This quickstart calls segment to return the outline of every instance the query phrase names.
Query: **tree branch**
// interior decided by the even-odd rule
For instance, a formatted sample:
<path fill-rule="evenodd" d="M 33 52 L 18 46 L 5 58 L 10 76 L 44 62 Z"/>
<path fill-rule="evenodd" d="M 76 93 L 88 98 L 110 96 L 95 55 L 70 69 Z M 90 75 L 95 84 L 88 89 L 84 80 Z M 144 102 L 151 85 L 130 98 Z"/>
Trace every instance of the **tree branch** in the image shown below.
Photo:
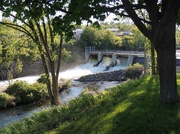
<path fill-rule="evenodd" d="M 48 44 L 46 44 L 43 34 L 43 33 L 40 26 L 37 22 L 35 22 L 36 26 L 38 29 L 38 31 L 40 35 L 39 35 L 41 39 L 43 45 L 46 51 L 48 59 L 51 60 L 52 60 L 51 54 L 48 47 Z"/>
<path fill-rule="evenodd" d="M 58 79 L 59 75 L 60 67 L 61 63 L 62 51 L 63 37 L 63 35 L 60 36 L 60 41 L 58 49 L 58 54 L 59 52 L 58 59 L 57 63 L 58 61 L 57 65 L 56 76 Z"/>
<path fill-rule="evenodd" d="M 157 4 L 158 0 L 148 0 L 147 2 L 146 0 L 147 10 L 149 14 L 149 17 L 152 23 L 152 31 L 153 33 L 156 31 L 154 31 L 158 25 L 159 21 L 160 15 L 159 9 Z"/>
<path fill-rule="evenodd" d="M 54 9 L 54 10 L 63 12 L 68 14 L 72 14 L 73 13 L 66 10 L 59 7 L 57 3 L 53 5 L 45 0 L 41 2 L 38 0 L 37 1 L 35 0 L 33 1 L 36 2 L 40 4 L 45 4 L 49 6 Z"/>
<path fill-rule="evenodd" d="M 22 23 L 23 23 L 28 26 L 30 25 L 24 21 L 16 16 L 12 14 L 10 14 L 8 15 L 18 20 Z M 3 10 L 2 12 L 4 12 Z"/>
<path fill-rule="evenodd" d="M 122 5 L 120 5 L 112 7 L 107 7 L 106 9 L 110 12 L 114 12 L 115 10 L 124 9 L 125 7 L 123 3 Z M 135 4 L 133 5 L 132 6 L 133 10 L 144 9 L 146 9 L 146 6 L 145 5 Z"/>
<path fill-rule="evenodd" d="M 123 17 L 127 17 L 130 18 L 130 16 L 126 14 L 122 13 L 116 13 L 116 15 L 118 15 L 122 17 L 123 15 Z M 142 18 L 137 17 L 140 19 L 140 20 L 147 24 L 151 24 L 151 22 L 146 20 Z"/>
<path fill-rule="evenodd" d="M 1 24 L 14 29 L 26 34 L 26 35 L 30 36 L 33 40 L 35 40 L 33 36 L 32 36 L 30 32 L 23 27 L 22 26 L 11 23 L 5 22 L 0 22 L 0 24 Z"/>
<path fill-rule="evenodd" d="M 134 10 L 132 5 L 129 0 L 122 0 L 124 6 L 126 11 L 130 17 L 134 22 L 135 24 L 138 28 L 145 36 L 151 40 L 152 40 L 152 36 L 150 30 L 148 30 L 146 26 L 141 22 L 141 20 L 137 15 Z"/>

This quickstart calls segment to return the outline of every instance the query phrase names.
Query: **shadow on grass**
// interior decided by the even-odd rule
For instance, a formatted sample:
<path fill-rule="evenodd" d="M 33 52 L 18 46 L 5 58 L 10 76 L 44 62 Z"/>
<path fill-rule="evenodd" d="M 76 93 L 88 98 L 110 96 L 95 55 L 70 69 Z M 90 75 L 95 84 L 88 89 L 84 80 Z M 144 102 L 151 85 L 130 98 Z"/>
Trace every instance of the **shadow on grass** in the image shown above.
<path fill-rule="evenodd" d="M 179 128 L 180 120 L 180 109 L 179 105 L 165 105 L 160 103 L 159 94 L 159 83 L 157 77 L 147 77 L 147 78 L 139 80 L 135 82 L 130 82 L 129 84 L 125 84 L 116 88 L 111 89 L 112 91 L 97 97 L 103 97 L 97 100 L 101 100 L 97 105 L 93 105 L 87 109 L 85 109 L 78 114 L 74 116 L 76 119 L 72 121 L 68 121 L 63 123 L 56 131 L 62 133 L 72 133 L 70 132 L 81 134 L 85 133 L 88 134 L 96 133 L 103 134 L 176 134 L 180 133 L 180 126 Z"/>
<path fill-rule="evenodd" d="M 140 86 L 136 87 L 135 91 L 129 94 L 128 98 L 125 103 L 129 103 L 132 104 L 128 106 L 127 109 L 122 112 L 120 112 L 114 117 L 113 122 L 113 127 L 109 132 L 117 133 L 134 134 L 170 134 L 175 133 L 179 134 L 180 132 L 180 126 L 179 128 L 180 120 L 180 111 L 179 113 L 180 108 L 179 105 L 167 105 L 160 103 L 159 92 L 159 83 L 157 78 L 155 78 L 151 77 L 151 78 L 140 85 Z M 138 88 L 140 87 L 141 89 Z"/>

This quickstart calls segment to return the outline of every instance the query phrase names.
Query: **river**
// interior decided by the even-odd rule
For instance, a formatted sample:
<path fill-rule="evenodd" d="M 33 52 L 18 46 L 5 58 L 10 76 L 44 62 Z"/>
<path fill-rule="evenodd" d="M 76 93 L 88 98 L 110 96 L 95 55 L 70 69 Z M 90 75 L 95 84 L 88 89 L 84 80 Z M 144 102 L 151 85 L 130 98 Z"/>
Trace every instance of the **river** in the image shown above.
<path fill-rule="evenodd" d="M 97 67 L 93 67 L 94 63 L 92 62 L 85 64 L 79 65 L 71 69 L 65 70 L 67 71 L 60 72 L 60 80 L 61 78 L 66 79 L 71 79 L 71 88 L 67 91 L 69 92 L 63 91 L 60 95 L 60 101 L 63 103 L 68 103 L 68 101 L 77 97 L 82 91 L 84 89 L 90 85 L 96 86 L 93 88 L 97 88 L 101 90 L 114 86 L 118 85 L 120 83 L 116 81 L 110 82 L 100 82 L 86 83 L 75 81 L 74 80 L 80 77 L 85 75 L 92 74 L 104 71 L 106 67 L 109 63 L 105 60 L 104 62 Z M 33 113 L 49 107 L 51 105 L 47 104 L 43 104 L 45 105 L 40 104 L 38 105 L 19 106 L 12 108 L 8 109 L 0 110 L 0 128 L 5 126 L 12 122 L 19 121 L 25 117 L 27 117 L 33 115 Z M 19 80 L 27 81 L 29 83 L 34 83 L 40 76 L 41 75 L 37 75 L 35 76 L 30 76 L 18 78 L 11 81 L 12 82 Z M 125 66 L 121 66 L 119 63 L 118 65 L 114 67 L 109 69 L 108 71 L 113 71 L 123 69 L 127 67 Z M 4 88 L 5 89 L 9 84 L 9 82 L 7 81 L 1 81 L 0 84 L 0 86 Z"/>

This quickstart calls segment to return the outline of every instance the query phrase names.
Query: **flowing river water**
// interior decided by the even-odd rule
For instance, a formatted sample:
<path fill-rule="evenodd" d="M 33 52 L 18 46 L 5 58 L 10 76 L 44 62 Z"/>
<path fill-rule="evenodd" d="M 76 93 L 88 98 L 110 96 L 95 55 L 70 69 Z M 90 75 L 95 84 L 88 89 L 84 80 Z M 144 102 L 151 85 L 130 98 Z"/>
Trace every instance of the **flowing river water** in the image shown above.
<path fill-rule="evenodd" d="M 82 91 L 82 90 L 91 85 L 92 86 L 93 85 L 95 89 L 96 88 L 102 90 L 110 87 L 115 86 L 119 84 L 120 83 L 116 81 L 110 82 L 105 81 L 103 82 L 92 82 L 94 83 L 90 82 L 79 82 L 74 80 L 85 75 L 97 73 L 101 72 L 105 72 L 104 71 L 106 67 L 109 63 L 105 60 L 104 62 L 97 67 L 93 67 L 94 63 L 92 62 L 90 62 L 86 64 L 79 65 L 71 69 L 65 70 L 67 71 L 60 72 L 60 80 L 61 78 L 66 79 L 71 79 L 71 87 L 68 91 L 64 91 L 60 93 L 60 101 L 64 103 L 66 103 L 70 100 L 76 98 Z M 3 127 L 12 122 L 19 121 L 25 117 L 27 117 L 33 115 L 33 113 L 39 111 L 43 109 L 46 109 L 51 106 L 48 104 L 40 104 L 36 105 L 20 106 L 8 109 L 0 110 L 0 128 Z M 39 75 L 35 76 L 31 76 L 23 77 L 15 79 L 12 81 L 11 82 L 18 80 L 21 80 L 26 81 L 29 83 L 33 83 L 41 76 Z M 123 69 L 127 67 L 125 66 L 123 66 L 119 64 L 118 65 L 114 67 L 109 69 L 108 71 L 113 71 Z M 9 84 L 9 82 L 7 81 L 1 81 L 0 83 L 0 87 L 2 88 L 6 88 Z"/>

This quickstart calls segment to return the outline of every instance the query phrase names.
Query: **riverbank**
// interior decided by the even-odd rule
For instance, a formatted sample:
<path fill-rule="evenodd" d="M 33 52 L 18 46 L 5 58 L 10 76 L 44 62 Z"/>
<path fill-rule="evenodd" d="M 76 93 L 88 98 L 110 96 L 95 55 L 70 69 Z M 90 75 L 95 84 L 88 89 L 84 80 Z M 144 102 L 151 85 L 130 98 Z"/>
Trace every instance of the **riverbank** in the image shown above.
<path fill-rule="evenodd" d="M 143 73 L 143 69 L 144 69 L 142 65 L 138 64 L 133 64 L 135 65 L 130 66 L 125 69 L 122 69 L 108 72 L 104 72 L 96 73 L 88 75 L 82 76 L 80 78 L 76 79 L 77 81 L 84 82 L 89 82 L 106 81 L 125 81 L 129 79 L 135 79 L 141 77 Z"/>
<path fill-rule="evenodd" d="M 66 134 L 73 133 L 73 134 L 86 133 L 92 134 L 93 133 L 102 133 L 107 134 L 111 133 L 116 134 L 123 133 L 128 134 L 132 133 L 137 134 L 149 134 L 172 133 L 176 134 L 180 133 L 180 129 L 179 125 L 180 121 L 178 117 L 180 117 L 180 109 L 179 105 L 165 105 L 159 102 L 159 82 L 158 77 L 148 76 L 150 77 L 145 77 L 131 81 L 126 82 L 115 87 L 109 89 L 98 94 L 94 96 L 90 94 L 83 94 L 79 97 L 69 103 L 68 106 L 58 107 L 54 107 L 50 109 L 44 110 L 30 118 L 25 119 L 19 122 L 12 124 L 5 128 L 0 130 L 0 133 L 5 133 L 10 134 L 15 132 L 18 133 L 25 133 L 29 134 L 34 133 L 45 133 L 49 134 L 51 133 L 55 134 L 60 133 Z M 178 88 L 180 85 L 180 77 L 178 74 Z"/>

